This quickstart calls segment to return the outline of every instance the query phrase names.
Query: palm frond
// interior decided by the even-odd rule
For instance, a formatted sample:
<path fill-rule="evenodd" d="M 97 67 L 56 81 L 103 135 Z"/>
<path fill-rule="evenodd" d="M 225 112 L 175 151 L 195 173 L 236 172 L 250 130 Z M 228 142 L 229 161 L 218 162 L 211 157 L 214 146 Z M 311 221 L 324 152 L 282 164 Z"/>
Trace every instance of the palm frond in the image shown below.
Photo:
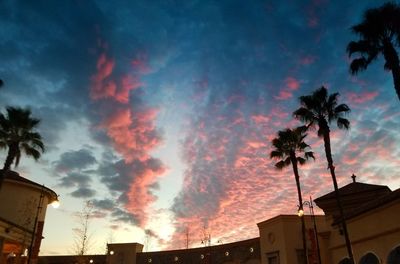
<path fill-rule="evenodd" d="M 337 119 L 337 125 L 339 129 L 344 129 L 348 130 L 350 127 L 350 122 L 348 119 L 344 118 L 341 118 L 341 117 Z"/>
<path fill-rule="evenodd" d="M 280 170 L 284 170 L 282 169 L 284 168 L 288 165 L 286 165 L 285 161 L 281 160 L 282 161 L 277 162 L 275 165 L 276 168 Z"/>
<path fill-rule="evenodd" d="M 306 159 L 301 157 L 297 157 L 296 159 L 297 161 L 300 165 L 304 165 L 306 163 Z"/>
<path fill-rule="evenodd" d="M 37 160 L 41 157 L 41 153 L 37 150 L 33 148 L 25 148 L 23 149 L 26 155 L 30 157 L 32 157 L 36 160 Z"/>
<path fill-rule="evenodd" d="M 308 159 L 313 158 L 311 159 L 315 160 L 314 153 L 315 152 L 309 151 L 304 153 L 306 154 L 305 155 L 306 159 Z"/>
<path fill-rule="evenodd" d="M 10 154 L 10 147 L 13 146 L 13 150 L 9 160 L 17 166 L 18 166 L 21 158 L 21 151 L 37 160 L 45 150 L 45 147 L 41 135 L 35 131 L 41 120 L 31 117 L 31 111 L 27 108 L 12 107 L 10 106 L 6 108 L 6 115 L 0 114 L 0 148 L 8 147 Z M 7 162 L 7 168 L 8 166 L 11 163 Z"/>
<path fill-rule="evenodd" d="M 284 156 L 282 152 L 281 151 L 273 150 L 274 151 L 271 151 L 270 156 L 271 160 L 273 158 L 283 158 Z"/>
<path fill-rule="evenodd" d="M 312 111 L 311 111 L 305 107 L 300 107 L 300 108 L 293 112 L 293 117 L 299 120 L 304 123 L 308 124 L 308 127 L 313 127 L 315 120 L 316 119 Z"/>
<path fill-rule="evenodd" d="M 353 60 L 350 65 L 350 71 L 352 75 L 356 75 L 357 73 L 361 71 L 366 70 L 369 64 L 366 58 L 364 57 L 360 57 L 358 58 Z"/>
<path fill-rule="evenodd" d="M 347 114 L 351 112 L 351 110 L 347 104 L 341 104 L 336 107 L 335 108 L 334 110 L 335 114 Z"/>

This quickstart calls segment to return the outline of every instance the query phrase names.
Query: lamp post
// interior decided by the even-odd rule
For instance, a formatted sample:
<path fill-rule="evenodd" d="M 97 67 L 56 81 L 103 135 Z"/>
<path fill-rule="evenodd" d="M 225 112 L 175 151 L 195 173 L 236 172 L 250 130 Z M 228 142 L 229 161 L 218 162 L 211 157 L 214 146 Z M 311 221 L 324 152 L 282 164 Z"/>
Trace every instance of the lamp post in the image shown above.
<path fill-rule="evenodd" d="M 34 223 L 30 244 L 28 254 L 28 259 L 27 264 L 31 264 L 32 262 L 33 253 L 34 243 L 36 242 L 37 236 L 36 236 L 38 221 L 39 216 L 43 207 L 43 206 L 45 187 L 46 186 L 42 185 L 40 194 L 39 201 L 37 207 Z M 54 208 L 58 208 L 59 204 L 58 198 L 51 203 L 53 207 Z"/>
<path fill-rule="evenodd" d="M 313 203 L 311 195 L 309 201 L 304 201 L 303 204 L 308 206 L 310 211 L 310 214 L 313 220 L 313 226 L 315 238 L 317 246 L 318 263 L 321 264 L 322 264 L 320 252 L 319 242 L 317 230 L 316 220 L 313 208 Z M 304 212 L 301 207 L 301 209 L 298 212 L 298 214 L 301 218 L 304 214 Z"/>

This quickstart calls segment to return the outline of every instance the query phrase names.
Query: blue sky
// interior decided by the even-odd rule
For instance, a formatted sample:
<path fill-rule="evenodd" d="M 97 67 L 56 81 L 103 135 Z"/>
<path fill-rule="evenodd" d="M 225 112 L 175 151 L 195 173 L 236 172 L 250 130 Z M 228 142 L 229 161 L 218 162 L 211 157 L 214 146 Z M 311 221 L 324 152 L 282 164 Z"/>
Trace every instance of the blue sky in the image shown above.
<path fill-rule="evenodd" d="M 332 128 L 333 154 L 340 186 L 349 183 L 354 172 L 359 181 L 387 185 L 393 189 L 399 188 L 400 121 L 399 108 L 390 72 L 384 72 L 382 58 L 357 76 L 350 76 L 346 45 L 352 40 L 358 40 L 349 27 L 359 22 L 365 9 L 379 6 L 382 1 L 333 1 L 325 0 L 303 1 L 176 1 L 37 1 L 6 1 L 0 7 L 0 77 L 6 82 L 0 93 L 0 105 L 29 106 L 34 116 L 42 120 L 39 128 L 48 149 L 38 164 L 24 157 L 17 170 L 21 175 L 50 187 L 60 194 L 62 206 L 57 212 L 49 208 L 41 254 L 72 254 L 73 230 L 77 225 L 73 215 L 82 208 L 85 201 L 92 200 L 95 212 L 91 225 L 93 240 L 92 252 L 103 252 L 106 241 L 146 243 L 146 250 L 185 247 L 185 233 L 188 228 L 191 246 L 199 246 L 205 228 L 216 241 L 228 242 L 258 236 L 256 223 L 281 213 L 296 213 L 296 189 L 291 170 L 277 171 L 269 158 L 270 142 L 278 130 L 299 125 L 290 114 L 299 107 L 298 98 L 324 85 L 332 92 L 340 92 L 340 101 L 351 106 L 351 128 L 348 132 Z M 317 196 L 332 190 L 321 141 L 311 131 L 307 140 L 316 154 L 316 161 L 301 168 L 303 194 Z"/>

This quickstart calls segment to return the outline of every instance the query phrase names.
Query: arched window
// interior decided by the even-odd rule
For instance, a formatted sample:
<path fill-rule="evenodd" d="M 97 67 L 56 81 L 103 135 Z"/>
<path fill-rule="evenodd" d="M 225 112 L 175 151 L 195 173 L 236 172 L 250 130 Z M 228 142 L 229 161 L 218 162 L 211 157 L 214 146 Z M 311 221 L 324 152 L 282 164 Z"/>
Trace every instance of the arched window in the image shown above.
<path fill-rule="evenodd" d="M 400 246 L 398 246 L 392 250 L 389 254 L 387 259 L 387 263 L 390 264 L 400 264 Z"/>
<path fill-rule="evenodd" d="M 375 254 L 371 253 L 368 253 L 362 257 L 359 262 L 359 264 L 378 264 L 380 263 L 378 258 Z"/>
<path fill-rule="evenodd" d="M 342 259 L 339 263 L 340 264 L 351 264 L 350 259 L 346 257 L 347 258 Z"/>

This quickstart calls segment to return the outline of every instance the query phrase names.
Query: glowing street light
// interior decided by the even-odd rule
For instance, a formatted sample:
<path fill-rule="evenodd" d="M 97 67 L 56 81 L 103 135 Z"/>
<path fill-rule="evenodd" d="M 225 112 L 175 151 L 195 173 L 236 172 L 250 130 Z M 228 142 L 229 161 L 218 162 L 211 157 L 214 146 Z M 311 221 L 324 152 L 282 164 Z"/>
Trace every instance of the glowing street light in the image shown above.
<path fill-rule="evenodd" d="M 307 205 L 308 206 L 310 210 L 310 214 L 313 220 L 313 226 L 315 238 L 317 246 L 317 251 L 319 264 L 321 264 L 321 257 L 320 252 L 319 241 L 318 237 L 316 221 L 314 212 L 313 207 L 313 203 L 311 195 L 309 201 L 304 201 L 302 205 L 303 206 L 300 206 L 298 211 L 297 214 L 299 217 L 303 217 L 304 215 L 303 205 Z"/>

